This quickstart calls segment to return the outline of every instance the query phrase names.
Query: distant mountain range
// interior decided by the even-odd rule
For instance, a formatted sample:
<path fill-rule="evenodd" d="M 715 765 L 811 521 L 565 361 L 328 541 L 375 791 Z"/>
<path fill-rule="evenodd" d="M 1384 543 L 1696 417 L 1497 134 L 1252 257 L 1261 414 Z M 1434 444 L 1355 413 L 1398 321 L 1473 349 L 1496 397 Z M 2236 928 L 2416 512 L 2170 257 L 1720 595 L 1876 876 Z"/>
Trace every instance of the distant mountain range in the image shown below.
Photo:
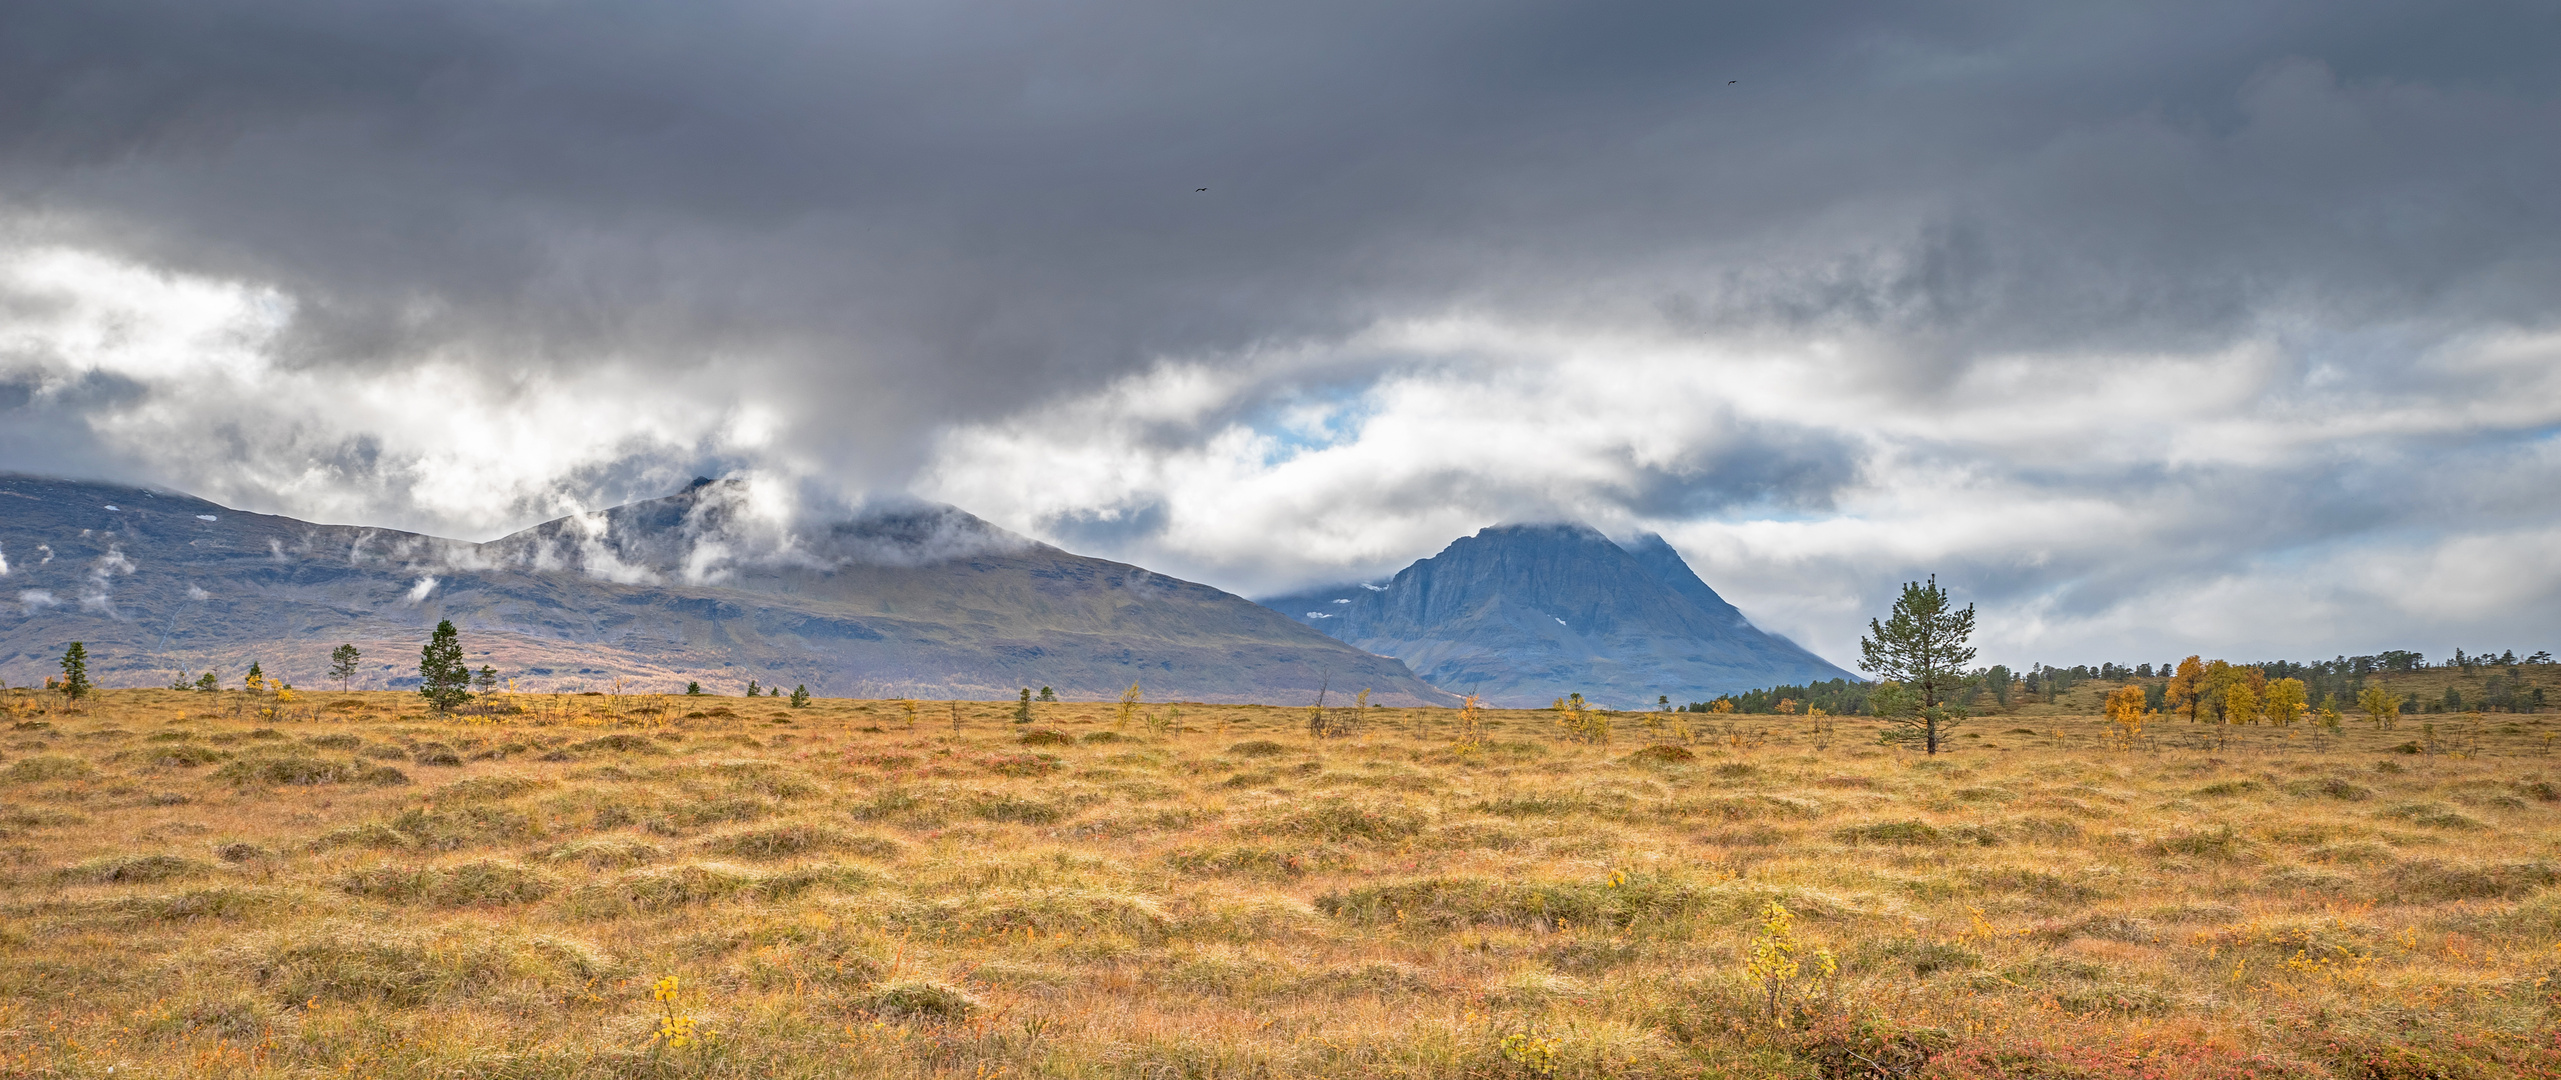
<path fill-rule="evenodd" d="M 213 668 L 233 687 L 251 662 L 308 688 L 322 684 L 330 649 L 351 642 L 365 654 L 359 687 L 413 686 L 420 647 L 438 619 L 457 623 L 473 668 L 486 663 L 528 688 L 668 690 L 697 679 L 716 692 L 737 694 L 750 680 L 837 696 L 1011 699 L 1021 687 L 1051 686 L 1068 698 L 1112 698 L 1137 681 L 1147 699 L 1302 703 L 1325 685 L 1372 688 L 1382 704 L 1443 704 L 1451 700 L 1394 659 L 1359 650 L 1241 598 L 1210 587 L 1035 543 L 947 505 L 898 506 L 810 530 L 763 519 L 741 485 L 703 480 L 670 497 L 549 522 L 485 544 L 240 512 L 175 492 L 22 476 L 0 476 L 0 678 L 22 685 L 51 674 L 66 642 L 84 640 L 101 685 L 153 685 Z"/>
<path fill-rule="evenodd" d="M 1490 527 L 1404 569 L 1383 584 L 1362 583 L 1290 593 L 1258 601 L 1306 625 L 1371 652 L 1398 657 L 1427 681 L 1449 692 L 1480 694 L 1490 705 L 1539 708 L 1571 692 L 1613 707 L 1644 707 L 1665 696 L 1679 703 L 1754 688 L 1855 676 L 1781 636 L 1760 630 L 1712 590 L 1661 537 L 1648 533 L 1623 546 L 1583 523 Z"/>

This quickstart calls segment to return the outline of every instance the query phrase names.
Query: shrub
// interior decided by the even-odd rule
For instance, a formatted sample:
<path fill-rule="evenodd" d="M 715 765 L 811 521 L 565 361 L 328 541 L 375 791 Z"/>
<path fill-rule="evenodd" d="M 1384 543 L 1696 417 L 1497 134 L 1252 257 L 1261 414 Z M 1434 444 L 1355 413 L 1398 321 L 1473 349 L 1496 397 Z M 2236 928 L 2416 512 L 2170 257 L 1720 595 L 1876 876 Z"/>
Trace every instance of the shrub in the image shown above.
<path fill-rule="evenodd" d="M 1075 741 L 1074 737 L 1059 731 L 1044 729 L 1035 729 L 1022 732 L 1016 739 L 1020 744 L 1028 746 L 1063 746 L 1074 745 Z"/>
<path fill-rule="evenodd" d="M 1290 752 L 1290 748 L 1279 742 L 1268 740 L 1250 740 L 1232 745 L 1227 752 L 1232 755 L 1251 758 L 1277 756 Z"/>

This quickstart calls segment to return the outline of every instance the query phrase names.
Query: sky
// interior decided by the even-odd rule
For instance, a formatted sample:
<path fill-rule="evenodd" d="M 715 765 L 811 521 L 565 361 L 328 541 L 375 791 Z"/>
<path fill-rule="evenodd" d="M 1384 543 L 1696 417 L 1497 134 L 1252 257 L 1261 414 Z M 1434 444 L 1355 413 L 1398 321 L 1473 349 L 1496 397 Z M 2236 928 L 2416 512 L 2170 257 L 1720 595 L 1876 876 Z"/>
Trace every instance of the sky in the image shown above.
<path fill-rule="evenodd" d="M 813 517 L 882 497 L 945 500 L 1028 536 L 1249 594 L 1381 576 L 1495 523 L 1578 518 L 1617 534 L 1658 531 L 1756 622 L 1845 663 L 1901 582 L 1930 575 L 1979 608 L 1982 660 L 2022 665 L 2561 647 L 2561 8 L 2545 3 L 1519 3 L 1506 1 L 1260 4 L 563 0 L 29 0 L 0 7 L 0 470 L 166 485 L 249 510 L 486 539 L 559 514 L 668 493 L 695 475 L 751 475 Z"/>

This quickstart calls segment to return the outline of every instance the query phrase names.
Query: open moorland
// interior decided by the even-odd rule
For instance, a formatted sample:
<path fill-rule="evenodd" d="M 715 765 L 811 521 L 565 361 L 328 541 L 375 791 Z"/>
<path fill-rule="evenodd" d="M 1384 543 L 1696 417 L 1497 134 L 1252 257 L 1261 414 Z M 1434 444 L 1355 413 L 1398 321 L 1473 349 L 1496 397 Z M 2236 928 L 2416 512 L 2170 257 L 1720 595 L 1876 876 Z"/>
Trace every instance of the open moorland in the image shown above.
<path fill-rule="evenodd" d="M 1880 745 L 1869 720 L 1617 713 L 1603 742 L 1569 737 L 1552 712 L 1488 712 L 1471 739 L 1453 709 L 1336 711 L 1337 737 L 1311 738 L 1306 708 L 1042 703 L 1019 725 L 1012 704 L 521 696 L 489 715 L 432 716 L 413 694 L 100 691 L 75 708 L 44 692 L 13 692 L 0 719 L 0 1074 L 15 1076 L 601 1077 L 605 1076 L 1544 1077 L 1556 1076 L 2495 1077 L 2561 1073 L 2561 784 L 2550 713 L 2402 717 L 2395 726 L 2213 728 L 2160 721 L 2131 743 L 2098 716 L 2095 685 L 2078 698 L 1971 720 L 1941 757 Z"/>

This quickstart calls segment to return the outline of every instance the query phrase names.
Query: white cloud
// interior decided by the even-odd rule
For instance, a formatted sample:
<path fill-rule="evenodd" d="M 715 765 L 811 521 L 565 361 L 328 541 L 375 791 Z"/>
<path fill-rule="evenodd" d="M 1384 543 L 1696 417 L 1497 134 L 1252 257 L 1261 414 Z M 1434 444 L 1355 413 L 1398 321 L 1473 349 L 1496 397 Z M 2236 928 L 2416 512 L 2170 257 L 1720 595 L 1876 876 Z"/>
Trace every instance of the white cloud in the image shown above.
<path fill-rule="evenodd" d="M 1339 351 L 1387 359 L 1365 383 L 1320 399 L 1289 390 L 1271 357 L 1319 367 L 1306 353 L 1165 363 L 1080 400 L 946 432 L 919 486 L 1022 532 L 1253 593 L 1390 571 L 1484 525 L 1543 516 L 1576 516 L 1612 531 L 1663 531 L 1710 582 L 1763 625 L 1841 659 L 1899 581 L 1931 574 L 1981 600 L 1987 660 L 2158 662 L 2146 653 L 2199 648 L 2258 657 L 2455 644 L 2450 635 L 2549 635 L 2561 578 L 2544 538 L 2550 511 L 2513 498 L 2561 482 L 2561 456 L 2544 432 L 2561 423 L 2561 335 L 2515 331 L 2446 336 L 2414 359 L 2428 379 L 2338 378 L 2276 334 L 2196 354 L 1990 356 L 1939 387 L 1899 385 L 1888 350 L 1848 337 L 1779 344 L 1518 325 L 1483 317 L 1384 327 Z M 2533 447 L 2463 463 L 2467 482 L 2427 481 L 2451 442 Z"/>
<path fill-rule="evenodd" d="M 159 271 L 77 249 L 0 249 L 0 297 L 19 301 L 0 330 L 0 375 L 32 387 L 38 405 L 87 393 L 101 378 L 130 389 L 79 405 L 79 421 L 104 452 L 165 483 L 214 500 L 282 510 L 317 520 L 376 523 L 485 537 L 535 518 L 582 509 L 600 475 L 658 472 L 644 484 L 670 488 L 687 478 L 681 465 L 705 454 L 753 455 L 769 449 L 785 418 L 772 407 L 739 397 L 755 365 L 742 361 L 679 373 L 633 370 L 605 355 L 566 370 L 517 364 L 455 346 L 425 351 L 392 368 L 288 363 L 281 353 L 297 304 L 271 287 Z"/>
<path fill-rule="evenodd" d="M 411 603 L 423 602 L 433 591 L 440 581 L 437 577 L 431 575 L 420 578 L 408 592 L 407 598 Z"/>

